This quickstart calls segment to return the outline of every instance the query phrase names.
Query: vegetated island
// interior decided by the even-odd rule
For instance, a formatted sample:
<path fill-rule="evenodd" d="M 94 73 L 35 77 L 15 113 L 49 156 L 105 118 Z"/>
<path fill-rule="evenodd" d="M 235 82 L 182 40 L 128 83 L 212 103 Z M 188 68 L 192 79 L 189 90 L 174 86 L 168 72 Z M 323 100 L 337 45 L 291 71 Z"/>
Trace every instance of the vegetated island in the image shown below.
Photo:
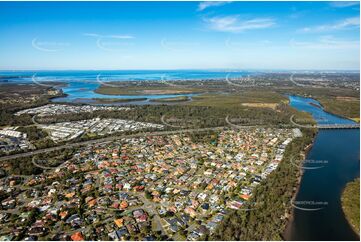
<path fill-rule="evenodd" d="M 176 86 L 160 85 L 146 86 L 148 85 L 136 86 L 126 86 L 114 87 L 102 85 L 95 90 L 94 91 L 95 93 L 109 95 L 161 95 L 184 94 L 191 94 L 204 92 L 201 89 L 197 88 L 180 87 Z"/>
<path fill-rule="evenodd" d="M 342 207 L 348 221 L 356 233 L 357 232 L 359 236 L 360 234 L 360 178 L 358 178 L 353 181 L 348 183 L 347 184 L 342 194 L 341 200 L 342 202 Z"/>
<path fill-rule="evenodd" d="M 94 100 L 96 104 L 101 104 L 118 103 L 132 102 L 141 101 L 146 101 L 149 99 L 145 98 L 92 98 L 92 100 Z"/>
<path fill-rule="evenodd" d="M 151 102 L 160 102 L 164 103 L 171 102 L 183 102 L 188 101 L 191 99 L 187 96 L 178 96 L 176 97 L 164 98 L 150 99 Z"/>
<path fill-rule="evenodd" d="M 309 102 L 310 105 L 316 107 L 317 108 L 321 108 L 319 109 L 323 108 L 319 105 L 311 102 Z"/>

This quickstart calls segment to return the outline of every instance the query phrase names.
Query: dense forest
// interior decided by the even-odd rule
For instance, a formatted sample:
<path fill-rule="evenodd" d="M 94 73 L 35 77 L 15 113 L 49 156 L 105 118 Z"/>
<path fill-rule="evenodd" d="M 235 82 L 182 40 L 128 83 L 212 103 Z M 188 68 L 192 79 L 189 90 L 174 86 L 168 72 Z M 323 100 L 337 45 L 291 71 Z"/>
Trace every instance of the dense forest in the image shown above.
<path fill-rule="evenodd" d="M 295 139 L 291 144 L 287 146 L 284 158 L 276 170 L 272 173 L 256 187 L 248 206 L 249 210 L 235 210 L 225 217 L 221 224 L 217 228 L 213 236 L 207 239 L 216 240 L 282 240 L 282 235 L 290 213 L 291 201 L 296 189 L 300 175 L 300 169 L 296 166 L 289 162 L 292 157 L 301 159 L 300 155 L 305 147 L 311 143 L 315 134 L 315 130 L 309 129 L 303 129 L 303 137 Z"/>

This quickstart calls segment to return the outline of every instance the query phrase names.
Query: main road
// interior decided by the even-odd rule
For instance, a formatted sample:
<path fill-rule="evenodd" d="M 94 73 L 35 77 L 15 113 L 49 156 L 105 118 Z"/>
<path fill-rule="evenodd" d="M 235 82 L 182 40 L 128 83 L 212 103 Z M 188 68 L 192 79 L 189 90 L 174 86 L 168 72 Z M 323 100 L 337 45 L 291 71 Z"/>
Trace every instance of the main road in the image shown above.
<path fill-rule="evenodd" d="M 120 139 L 127 138 L 147 137 L 152 136 L 161 136 L 168 135 L 185 133 L 200 132 L 229 129 L 231 127 L 225 126 L 220 126 L 218 127 L 196 128 L 162 131 L 146 132 L 140 132 L 135 134 L 125 135 L 119 135 L 102 138 L 94 139 L 86 141 L 71 143 L 53 147 L 35 150 L 33 151 L 11 155 L 0 157 L 0 161 L 3 161 L 18 158 L 26 157 L 38 154 L 60 150 L 66 148 L 70 148 L 83 146 L 96 143 L 100 143 L 109 142 Z M 260 126 L 258 125 L 253 125 L 247 126 L 236 125 L 230 122 L 228 115 L 225 119 L 226 123 L 234 129 L 250 128 Z M 284 128 L 290 128 L 297 125 L 293 124 L 293 125 L 286 124 L 281 126 Z"/>
<path fill-rule="evenodd" d="M 358 129 L 360 128 L 360 124 L 357 123 L 353 124 L 323 124 L 311 125 L 307 125 L 299 124 L 294 121 L 294 116 L 296 115 L 292 115 L 290 118 L 290 121 L 294 126 L 302 128 L 309 128 L 326 129 Z"/>
<path fill-rule="evenodd" d="M 176 134 L 185 133 L 197 132 L 201 132 L 227 129 L 227 127 L 221 127 L 198 128 L 192 129 L 173 130 L 167 131 L 144 132 L 141 132 L 136 134 L 124 135 L 120 135 L 102 138 L 79 142 L 75 143 L 71 143 L 54 147 L 47 148 L 43 149 L 40 149 L 28 152 L 11 155 L 0 157 L 0 161 L 3 161 L 18 158 L 26 157 L 38 154 L 50 152 L 66 148 L 70 148 L 88 145 L 90 144 L 99 143 L 109 142 L 120 139 L 127 138 L 145 137 L 154 136 L 160 136 Z"/>

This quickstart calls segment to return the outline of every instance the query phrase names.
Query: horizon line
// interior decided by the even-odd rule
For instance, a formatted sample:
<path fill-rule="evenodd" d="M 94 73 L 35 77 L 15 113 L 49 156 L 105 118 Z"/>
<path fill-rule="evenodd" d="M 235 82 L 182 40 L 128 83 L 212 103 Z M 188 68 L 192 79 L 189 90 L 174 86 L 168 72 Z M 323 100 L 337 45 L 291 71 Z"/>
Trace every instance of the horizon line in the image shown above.
<path fill-rule="evenodd" d="M 296 69 L 288 69 L 266 68 L 246 68 L 242 69 L 238 68 L 184 68 L 164 69 L 160 69 L 156 68 L 154 69 L 0 69 L 0 71 L 8 72 L 25 71 L 231 71 L 285 71 L 351 71 L 360 72 L 360 69 L 302 69 L 304 68 Z"/>

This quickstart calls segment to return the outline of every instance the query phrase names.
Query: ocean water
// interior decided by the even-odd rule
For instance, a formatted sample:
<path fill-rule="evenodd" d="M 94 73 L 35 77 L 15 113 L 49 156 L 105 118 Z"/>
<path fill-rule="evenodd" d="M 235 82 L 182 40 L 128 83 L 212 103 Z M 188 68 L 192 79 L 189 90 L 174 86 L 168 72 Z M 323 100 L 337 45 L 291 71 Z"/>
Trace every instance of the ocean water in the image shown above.
<path fill-rule="evenodd" d="M 52 78 L 60 80 L 84 80 L 88 81 L 95 80 L 97 75 L 106 76 L 115 80 L 161 80 L 162 77 L 169 80 L 178 79 L 208 79 L 225 78 L 226 74 L 231 74 L 233 76 L 242 76 L 246 74 L 250 74 L 255 72 L 245 71 L 223 70 L 218 71 L 196 70 L 91 70 L 89 71 L 0 71 L 0 76 L 31 76 L 35 75 L 40 78 Z M 27 78 L 23 78 L 24 80 Z"/>
<path fill-rule="evenodd" d="M 175 97 L 179 95 L 139 95 L 135 96 L 119 95 L 105 95 L 94 93 L 94 91 L 103 83 L 119 81 L 141 81 L 194 80 L 221 79 L 225 79 L 228 74 L 232 78 L 234 78 L 254 74 L 254 72 L 240 71 L 209 71 L 203 70 L 199 71 L 195 70 L 146 70 L 102 71 L 92 71 L 0 71 L 1 82 L 5 80 L 10 83 L 35 83 L 41 85 L 45 82 L 51 87 L 51 82 L 62 82 L 67 84 L 66 87 L 61 87 L 64 93 L 68 95 L 67 97 L 53 99 L 53 101 L 72 102 L 81 100 L 81 102 L 90 102 L 90 98 L 125 98 L 129 99 L 136 98 L 146 98 L 150 99 Z M 192 96 L 197 94 L 188 94 L 185 96 Z M 15 77 L 16 78 L 5 78 L 10 76 Z"/>

